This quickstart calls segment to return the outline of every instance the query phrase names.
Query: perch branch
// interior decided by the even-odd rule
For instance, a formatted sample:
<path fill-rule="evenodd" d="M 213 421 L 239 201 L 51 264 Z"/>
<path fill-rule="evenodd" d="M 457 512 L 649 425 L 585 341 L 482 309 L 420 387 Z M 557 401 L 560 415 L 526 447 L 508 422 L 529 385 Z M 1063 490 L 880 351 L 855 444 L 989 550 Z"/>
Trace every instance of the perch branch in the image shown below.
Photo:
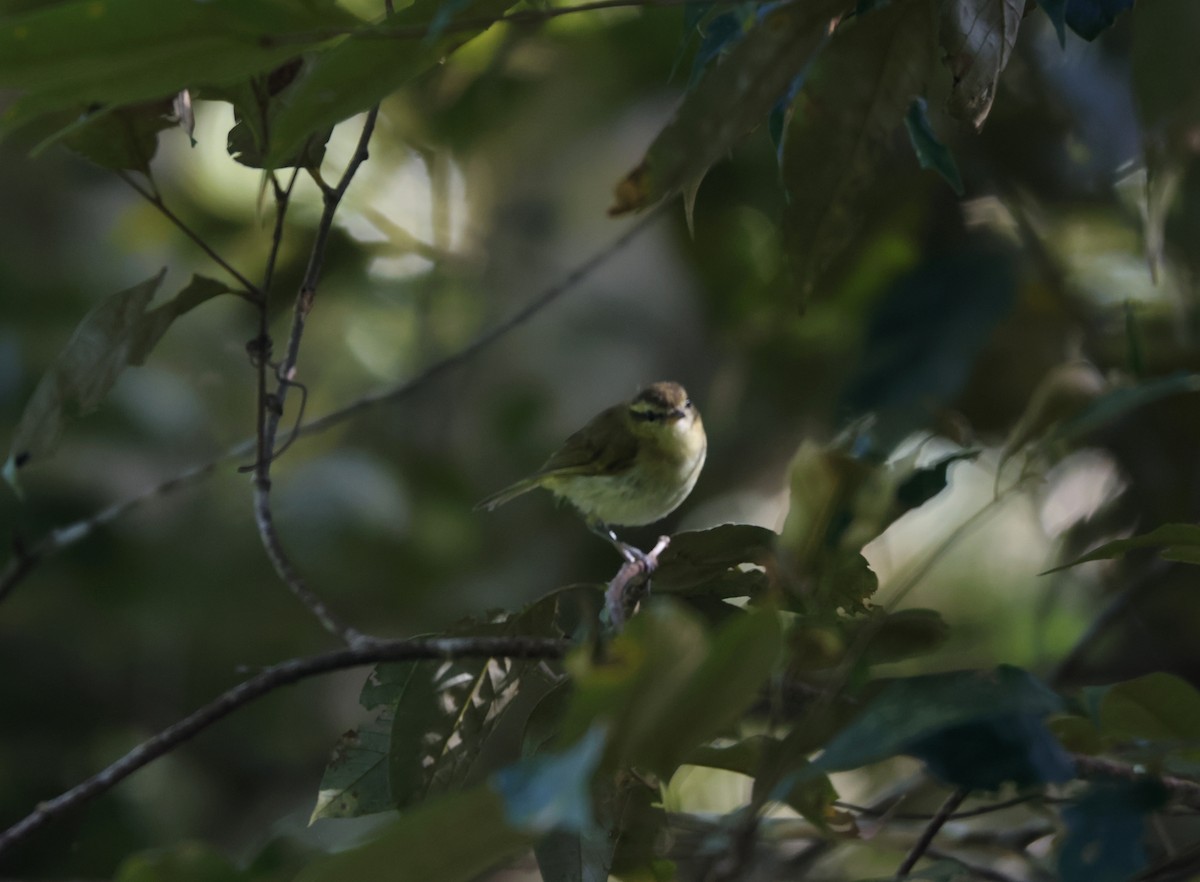
<path fill-rule="evenodd" d="M 284 686 L 328 672 L 380 662 L 499 657 L 530 659 L 560 659 L 570 647 L 568 640 L 522 637 L 463 637 L 373 641 L 309 657 L 292 659 L 272 666 L 233 687 L 212 701 L 148 739 L 96 774 L 52 799 L 39 803 L 32 812 L 0 834 L 0 856 L 33 833 L 72 810 L 98 797 L 135 772 L 242 707 Z"/>

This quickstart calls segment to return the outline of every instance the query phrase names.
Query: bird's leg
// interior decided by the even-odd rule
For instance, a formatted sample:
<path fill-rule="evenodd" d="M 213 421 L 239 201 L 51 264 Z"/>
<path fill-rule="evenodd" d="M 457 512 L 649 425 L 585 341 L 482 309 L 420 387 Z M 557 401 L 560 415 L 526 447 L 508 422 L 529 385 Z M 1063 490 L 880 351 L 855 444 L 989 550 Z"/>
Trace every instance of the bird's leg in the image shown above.
<path fill-rule="evenodd" d="M 594 518 L 588 518 L 587 523 L 589 530 L 610 542 L 627 562 L 632 563 L 637 562 L 641 564 L 648 575 L 657 566 L 657 560 L 652 556 L 629 544 L 622 541 L 608 525 Z"/>

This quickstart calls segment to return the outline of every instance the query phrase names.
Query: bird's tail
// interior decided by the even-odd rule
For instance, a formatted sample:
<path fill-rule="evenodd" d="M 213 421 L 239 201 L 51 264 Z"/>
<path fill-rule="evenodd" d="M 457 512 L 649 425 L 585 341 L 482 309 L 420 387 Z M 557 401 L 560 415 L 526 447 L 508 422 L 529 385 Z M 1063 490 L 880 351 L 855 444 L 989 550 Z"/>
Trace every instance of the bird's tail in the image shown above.
<path fill-rule="evenodd" d="M 490 511 L 540 486 L 542 482 L 540 476 L 533 476 L 517 482 L 493 494 L 482 500 L 474 506 L 474 510 L 483 510 Z"/>

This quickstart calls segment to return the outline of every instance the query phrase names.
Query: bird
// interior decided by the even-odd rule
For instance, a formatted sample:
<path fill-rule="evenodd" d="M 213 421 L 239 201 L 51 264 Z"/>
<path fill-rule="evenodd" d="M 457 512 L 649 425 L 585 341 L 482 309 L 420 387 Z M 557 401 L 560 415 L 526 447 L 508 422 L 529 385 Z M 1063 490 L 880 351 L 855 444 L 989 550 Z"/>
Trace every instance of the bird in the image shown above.
<path fill-rule="evenodd" d="M 645 554 L 618 539 L 613 527 L 649 525 L 669 515 L 689 496 L 706 460 L 707 440 L 701 416 L 681 384 L 662 380 L 643 387 L 631 400 L 603 410 L 565 441 L 537 471 L 479 502 L 475 509 L 489 511 L 541 486 L 578 509 L 589 529 L 612 543 L 627 561 L 652 565 Z"/>

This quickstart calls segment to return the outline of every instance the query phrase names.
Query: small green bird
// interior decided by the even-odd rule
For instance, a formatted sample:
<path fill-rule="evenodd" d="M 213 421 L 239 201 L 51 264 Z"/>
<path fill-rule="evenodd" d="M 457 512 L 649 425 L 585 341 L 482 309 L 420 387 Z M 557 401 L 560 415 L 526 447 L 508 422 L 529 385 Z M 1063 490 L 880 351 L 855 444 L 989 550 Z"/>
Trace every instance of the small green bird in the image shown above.
<path fill-rule="evenodd" d="M 658 521 L 676 509 L 692 491 L 706 458 L 707 440 L 701 417 L 682 386 L 673 382 L 658 382 L 642 388 L 632 400 L 606 409 L 569 437 L 538 471 L 481 501 L 475 508 L 490 510 L 540 486 L 572 504 L 583 515 L 589 528 L 613 543 L 627 560 L 646 559 L 640 551 L 618 540 L 612 526 L 640 526 Z"/>

